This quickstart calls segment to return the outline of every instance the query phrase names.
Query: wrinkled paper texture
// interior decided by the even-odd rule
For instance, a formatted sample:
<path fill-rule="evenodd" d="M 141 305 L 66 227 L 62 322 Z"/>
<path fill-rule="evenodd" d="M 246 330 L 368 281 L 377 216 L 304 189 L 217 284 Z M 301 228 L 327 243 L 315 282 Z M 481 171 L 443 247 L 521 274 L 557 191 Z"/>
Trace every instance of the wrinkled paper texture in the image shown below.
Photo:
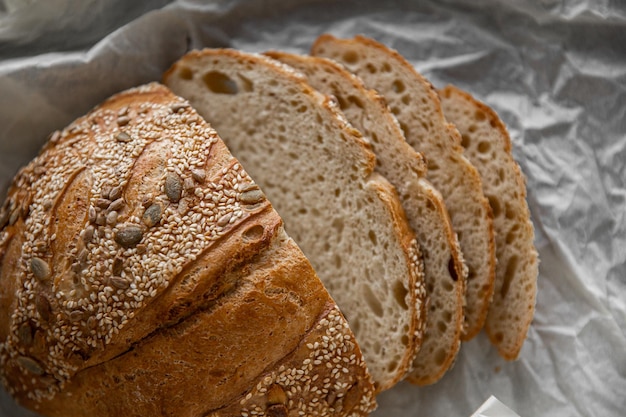
<path fill-rule="evenodd" d="M 190 48 L 226 46 L 257 52 L 275 48 L 305 54 L 316 37 L 326 31 L 345 38 L 361 32 L 398 50 L 439 88 L 452 82 L 493 107 L 507 124 L 512 137 L 513 152 L 527 178 L 528 196 L 541 261 L 536 314 L 518 361 L 506 362 L 499 357 L 484 334 L 463 345 L 454 367 L 436 385 L 420 388 L 403 383 L 380 396 L 377 416 L 469 416 L 492 394 L 523 417 L 622 416 L 626 413 L 626 107 L 626 3 L 607 0 L 463 1 L 289 1 L 252 1 L 176 2 L 158 10 L 165 2 L 143 2 L 146 13 L 129 22 L 116 8 L 96 7 L 101 23 L 92 28 L 77 21 L 86 17 L 84 7 L 74 20 L 71 5 L 78 0 L 53 0 L 39 13 L 31 10 L 26 15 L 38 22 L 33 35 L 19 36 L 28 25 L 9 12 L 20 2 L 6 2 L 0 21 L 0 196 L 4 193 L 13 174 L 36 154 L 49 133 L 68 124 L 111 94 L 155 79 Z M 0 395 L 0 416 L 34 416 L 17 407 L 3 391 Z M 64 6 L 63 24 L 44 24 L 52 2 Z M 111 33 L 95 45 L 89 40 L 104 30 Z"/>
<path fill-rule="evenodd" d="M 514 412 L 504 405 L 498 399 L 492 396 L 487 399 L 471 417 L 519 417 L 519 415 Z"/>

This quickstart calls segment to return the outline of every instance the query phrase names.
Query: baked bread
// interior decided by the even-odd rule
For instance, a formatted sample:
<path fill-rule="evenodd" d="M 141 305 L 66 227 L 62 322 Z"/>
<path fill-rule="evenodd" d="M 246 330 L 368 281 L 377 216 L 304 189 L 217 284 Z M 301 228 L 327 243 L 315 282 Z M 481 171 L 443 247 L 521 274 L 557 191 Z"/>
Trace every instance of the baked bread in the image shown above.
<path fill-rule="evenodd" d="M 424 272 L 427 296 L 429 300 L 424 335 L 420 351 L 413 360 L 412 370 L 407 379 L 421 385 L 433 383 L 440 379 L 453 362 L 459 349 L 463 320 L 464 289 L 466 269 L 442 197 L 424 177 L 426 173 L 426 165 L 423 157 L 407 144 L 397 122 L 384 101 L 377 93 L 364 87 L 362 81 L 335 62 L 328 59 L 273 51 L 266 54 L 271 57 L 291 66 L 305 75 L 312 86 L 323 93 L 334 96 L 347 120 L 368 139 L 376 156 L 376 170 L 388 179 L 397 189 L 409 223 L 416 234 L 424 259 Z"/>
<path fill-rule="evenodd" d="M 511 152 L 511 142 L 505 126 L 495 112 L 488 106 L 476 100 L 469 94 L 452 86 L 448 86 L 439 92 L 445 117 L 458 128 L 462 136 L 461 143 L 465 150 L 465 154 L 481 174 L 484 193 L 487 197 L 493 212 L 497 262 L 494 297 L 487 316 L 485 330 L 502 357 L 510 360 L 517 358 L 533 317 L 537 289 L 538 257 L 533 243 L 534 231 L 526 199 L 525 179 Z"/>
<path fill-rule="evenodd" d="M 373 387 L 354 337 L 341 314 L 295 243 L 285 234 L 280 217 L 216 134 L 187 103 L 159 84 L 150 84 L 118 94 L 61 132 L 55 132 L 39 156 L 16 176 L 0 214 L 0 367 L 5 388 L 23 405 L 47 416 L 231 416 L 366 415 L 374 406 Z"/>
<path fill-rule="evenodd" d="M 176 93 L 186 98 L 218 131 L 228 146 L 264 190 L 284 220 L 287 231 L 299 245 L 347 318 L 363 352 L 367 364 L 379 391 L 391 387 L 406 374 L 421 339 L 424 321 L 423 310 L 424 289 L 420 253 L 394 188 L 381 175 L 374 173 L 375 157 L 359 133 L 342 119 L 329 98 L 316 92 L 292 69 L 266 57 L 232 50 L 208 49 L 187 54 L 166 73 L 164 81 Z"/>
<path fill-rule="evenodd" d="M 330 58 L 339 62 L 362 79 L 367 87 L 377 90 L 385 99 L 399 122 L 408 143 L 416 150 L 423 153 L 428 163 L 427 177 L 443 196 L 468 269 L 464 334 L 461 340 L 468 340 L 475 336 L 483 326 L 493 292 L 493 285 L 495 273 L 495 250 L 491 210 L 482 190 L 481 180 L 477 170 L 463 155 L 463 149 L 460 145 L 461 138 L 456 129 L 445 120 L 436 91 L 426 79 L 416 72 L 412 65 L 396 52 L 362 35 L 349 40 L 337 39 L 330 35 L 321 35 L 312 46 L 312 55 Z"/>

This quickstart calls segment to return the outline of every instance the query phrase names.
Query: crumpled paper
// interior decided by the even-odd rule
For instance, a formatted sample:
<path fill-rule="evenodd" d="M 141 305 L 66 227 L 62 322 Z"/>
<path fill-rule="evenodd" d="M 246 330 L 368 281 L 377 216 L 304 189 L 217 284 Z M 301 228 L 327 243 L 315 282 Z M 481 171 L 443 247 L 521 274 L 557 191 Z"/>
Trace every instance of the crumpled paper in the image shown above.
<path fill-rule="evenodd" d="M 519 417 L 519 415 L 514 412 L 493 396 L 490 396 L 479 408 L 471 417 Z"/>
<path fill-rule="evenodd" d="M 12 27 L 24 28 L 9 14 L 0 14 L 0 175 L 0 196 L 17 170 L 35 155 L 50 131 L 61 128 L 114 92 L 160 78 L 163 71 L 190 48 L 228 46 L 254 52 L 275 49 L 306 53 L 314 38 L 326 31 L 345 38 L 361 32 L 398 50 L 438 87 L 451 83 L 469 91 L 498 111 L 510 130 L 515 156 L 527 178 L 528 196 L 541 261 L 536 314 L 518 361 L 502 361 L 483 334 L 463 345 L 454 367 L 436 385 L 420 388 L 404 383 L 381 395 L 375 416 L 469 416 L 492 394 L 522 416 L 623 416 L 626 411 L 626 125 L 626 4 L 607 0 L 542 0 L 515 2 L 500 0 L 392 1 L 224 1 L 182 1 L 146 13 L 127 24 L 116 10 L 99 8 L 101 22 L 93 31 L 124 25 L 91 47 L 94 32 L 65 15 L 67 43 L 63 43 L 63 27 L 54 26 L 55 42 L 44 42 L 45 35 L 18 41 L 10 36 Z M 33 416 L 17 407 L 4 392 L 0 393 L 0 416 Z M 66 7 L 75 0 L 50 0 Z M 76 27 L 86 43 L 75 42 Z M 162 5 L 146 1 L 143 10 Z"/>

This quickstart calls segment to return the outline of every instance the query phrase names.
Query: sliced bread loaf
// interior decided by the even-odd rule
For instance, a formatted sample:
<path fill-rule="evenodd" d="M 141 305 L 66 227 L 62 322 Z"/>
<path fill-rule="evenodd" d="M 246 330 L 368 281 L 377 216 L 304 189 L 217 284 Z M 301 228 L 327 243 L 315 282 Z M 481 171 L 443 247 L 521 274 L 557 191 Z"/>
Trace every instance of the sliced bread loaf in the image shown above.
<path fill-rule="evenodd" d="M 349 40 L 341 40 L 329 35 L 322 35 L 312 47 L 312 55 L 330 58 L 340 62 L 364 81 L 365 85 L 376 90 L 385 98 L 399 122 L 408 143 L 415 149 L 423 153 L 428 163 L 427 177 L 442 194 L 468 268 L 466 296 L 465 325 L 463 340 L 469 340 L 480 331 L 484 323 L 493 292 L 493 284 L 495 273 L 495 251 L 491 210 L 482 190 L 479 173 L 463 155 L 463 149 L 460 145 L 461 138 L 456 129 L 447 122 L 443 114 L 438 96 L 432 85 L 423 77 L 400 54 L 362 35 Z"/>
<path fill-rule="evenodd" d="M 233 153 L 261 186 L 284 220 L 288 232 L 300 246 L 349 321 L 379 390 L 391 387 L 406 374 L 422 337 L 424 322 L 424 287 L 420 253 L 394 188 L 379 174 L 374 173 L 375 157 L 359 133 L 342 119 L 329 98 L 316 92 L 294 70 L 264 56 L 247 54 L 232 50 L 204 50 L 189 53 L 174 65 L 164 76 L 165 83 L 185 98 L 216 128 Z"/>
<path fill-rule="evenodd" d="M 409 375 L 409 380 L 423 385 L 436 382 L 452 364 L 459 348 L 463 321 L 464 288 L 466 269 L 442 197 L 424 177 L 426 170 L 424 158 L 407 144 L 395 118 L 390 112 L 384 100 L 374 91 L 366 89 L 360 79 L 335 62 L 324 58 L 305 56 L 273 51 L 266 54 L 291 66 L 306 75 L 309 83 L 323 93 L 334 96 L 348 121 L 368 139 L 376 155 L 376 170 L 386 177 L 397 189 L 410 224 L 416 234 L 424 259 L 424 271 L 427 296 L 429 300 L 423 341 L 419 352 L 413 361 L 413 369 Z"/>
<path fill-rule="evenodd" d="M 451 85 L 440 91 L 441 100 L 446 118 L 455 125 L 462 135 L 461 143 L 465 150 L 465 154 L 481 174 L 484 192 L 493 211 L 497 262 L 494 296 L 486 319 L 486 333 L 505 359 L 515 359 L 518 355 L 526 335 L 534 313 L 538 267 L 538 256 L 533 243 L 534 231 L 526 199 L 525 179 L 511 152 L 511 142 L 505 126 L 496 113 L 488 106 L 476 100 L 469 94 Z"/>

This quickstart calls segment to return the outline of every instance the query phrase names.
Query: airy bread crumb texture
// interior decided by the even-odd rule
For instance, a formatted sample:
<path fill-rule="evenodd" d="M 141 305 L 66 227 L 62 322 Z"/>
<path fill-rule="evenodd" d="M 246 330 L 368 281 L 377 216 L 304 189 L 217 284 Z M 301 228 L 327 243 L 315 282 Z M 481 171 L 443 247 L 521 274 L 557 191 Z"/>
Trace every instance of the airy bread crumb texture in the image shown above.
<path fill-rule="evenodd" d="M 536 283 L 538 272 L 538 258 L 534 243 L 534 232 L 526 199 L 526 187 L 523 175 L 511 152 L 511 142 L 504 124 L 493 110 L 458 88 L 449 86 L 440 91 L 442 105 L 446 116 L 450 122 L 454 123 L 462 135 L 462 144 L 468 157 L 481 174 L 484 191 L 493 212 L 497 262 L 495 288 L 493 299 L 486 321 L 486 331 L 502 356 L 508 359 L 515 359 L 518 355 L 533 317 L 536 294 Z"/>
<path fill-rule="evenodd" d="M 424 259 L 426 294 L 429 299 L 424 336 L 420 350 L 413 361 L 408 380 L 423 385 L 437 382 L 453 363 L 460 346 L 460 336 L 463 324 L 463 306 L 465 298 L 465 285 L 466 271 L 442 196 L 423 178 L 426 174 L 426 164 L 422 155 L 413 150 L 406 142 L 395 117 L 391 113 L 384 100 L 372 90 L 367 90 L 360 79 L 335 62 L 328 59 L 271 51 L 267 55 L 293 67 L 304 74 L 311 85 L 323 93 L 335 97 L 341 110 L 349 122 L 363 134 L 376 154 L 376 170 L 386 177 L 397 189 L 409 222 L 417 237 Z"/>
<path fill-rule="evenodd" d="M 427 161 L 428 171 L 427 177 L 443 196 L 468 269 L 464 333 L 461 339 L 468 340 L 475 336 L 483 326 L 492 297 L 495 272 L 495 248 L 491 210 L 483 192 L 479 173 L 463 155 L 463 149 L 460 145 L 461 138 L 457 130 L 445 120 L 437 94 L 433 86 L 423 77 L 401 55 L 381 44 L 360 35 L 348 40 L 335 38 L 331 35 L 321 35 L 311 49 L 311 55 L 326 57 L 339 62 L 362 79 L 367 87 L 376 90 L 384 97 L 398 121 L 408 143 L 416 150 L 424 154 Z"/>
<path fill-rule="evenodd" d="M 405 375 L 422 336 L 424 321 L 424 291 L 421 256 L 394 189 L 384 178 L 373 172 L 375 157 L 357 131 L 348 125 L 329 99 L 316 92 L 292 69 L 266 57 L 225 50 L 206 50 L 189 53 L 164 76 L 166 84 L 189 101 L 220 133 L 231 150 L 261 186 L 285 222 L 287 231 L 299 245 L 346 316 L 355 334 L 379 390 L 389 388 Z"/>

